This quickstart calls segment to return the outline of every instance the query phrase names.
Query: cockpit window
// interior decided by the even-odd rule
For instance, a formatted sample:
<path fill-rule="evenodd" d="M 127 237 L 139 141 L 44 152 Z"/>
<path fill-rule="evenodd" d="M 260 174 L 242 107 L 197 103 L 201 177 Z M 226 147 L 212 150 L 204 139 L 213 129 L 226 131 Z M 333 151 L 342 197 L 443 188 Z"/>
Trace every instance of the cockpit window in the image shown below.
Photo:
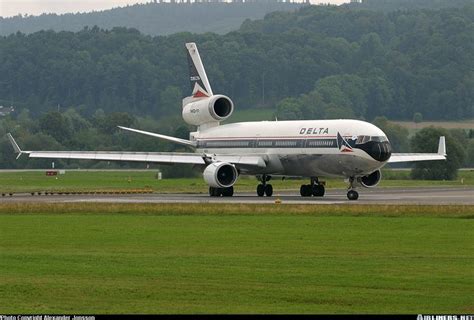
<path fill-rule="evenodd" d="M 356 143 L 357 144 L 363 144 L 369 141 L 370 141 L 370 136 L 364 136 L 360 135 L 362 136 L 358 136 Z"/>
<path fill-rule="evenodd" d="M 356 143 L 357 144 L 364 144 L 370 141 L 381 142 L 388 141 L 388 139 L 384 136 L 366 136 L 360 135 L 362 136 L 358 136 Z"/>

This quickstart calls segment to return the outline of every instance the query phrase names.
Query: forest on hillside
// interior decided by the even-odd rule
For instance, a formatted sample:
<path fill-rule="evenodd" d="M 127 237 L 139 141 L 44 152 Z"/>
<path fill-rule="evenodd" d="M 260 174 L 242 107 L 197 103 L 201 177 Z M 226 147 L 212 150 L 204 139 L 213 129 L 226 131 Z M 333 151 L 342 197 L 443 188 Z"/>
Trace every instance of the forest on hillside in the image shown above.
<path fill-rule="evenodd" d="M 245 19 L 258 19 L 263 18 L 265 14 L 275 11 L 294 11 L 304 4 L 297 3 L 270 1 L 265 2 L 233 3 L 150 3 L 129 5 L 108 10 L 92 12 L 60 14 L 50 13 L 37 16 L 18 15 L 13 17 L 5 18 L 0 17 L 0 35 L 8 35 L 19 31 L 27 34 L 43 30 L 66 31 L 79 31 L 87 26 L 92 27 L 96 25 L 103 29 L 111 29 L 115 27 L 123 27 L 134 28 L 145 34 L 155 36 L 187 31 L 198 33 L 212 32 L 222 34 L 238 29 Z"/>
<path fill-rule="evenodd" d="M 29 34 L 42 30 L 67 31 L 79 31 L 86 27 L 92 27 L 96 25 L 102 29 L 111 29 L 115 27 L 121 27 L 134 28 L 147 35 L 166 35 L 186 31 L 197 33 L 211 32 L 222 34 L 238 29 L 245 19 L 262 19 L 265 14 L 276 11 L 293 11 L 306 5 L 306 1 L 298 0 L 298 3 L 281 0 L 260 0 L 223 2 L 197 1 L 175 3 L 178 1 L 150 1 L 149 3 L 129 5 L 101 11 L 61 14 L 45 13 L 38 16 L 22 14 L 11 17 L 0 17 L 0 35 L 7 35 L 18 32 Z M 472 3 L 472 0 L 362 0 L 362 2 L 346 3 L 341 6 L 356 10 L 370 10 L 386 12 L 403 10 L 459 8 Z"/>
<path fill-rule="evenodd" d="M 261 20 L 246 20 L 239 30 L 224 35 L 183 33 L 154 37 L 142 34 L 137 29 L 88 27 L 76 32 L 41 31 L 31 34 L 17 33 L 0 37 L 0 106 L 14 106 L 15 111 L 9 115 L 0 117 L 0 168 L 49 167 L 49 160 L 29 160 L 25 157 L 16 160 L 5 134 L 11 131 L 25 149 L 59 150 L 187 151 L 155 139 L 119 131 L 116 126 L 123 125 L 185 138 L 192 129 L 184 124 L 181 118 L 181 99 L 190 93 L 184 42 L 195 41 L 198 45 L 214 92 L 229 95 L 240 110 L 272 108 L 279 119 L 358 118 L 373 122 L 385 131 L 397 151 L 418 151 L 411 144 L 406 130 L 387 121 L 385 117 L 392 119 L 456 120 L 474 117 L 474 3 L 461 8 L 394 11 L 385 13 L 372 10 L 355 10 L 348 6 L 306 6 L 295 12 L 273 12 Z M 451 137 L 459 146 L 450 149 L 459 151 L 458 164 L 474 165 L 474 129 L 437 132 Z M 57 161 L 59 167 L 108 167 L 108 163 Z M 172 167 L 164 170 L 171 174 L 190 175 L 189 168 L 177 170 Z"/>
<path fill-rule="evenodd" d="M 349 3 L 345 5 L 349 6 L 355 9 L 367 9 L 381 11 L 385 12 L 394 11 L 405 10 L 428 9 L 442 9 L 456 7 L 462 7 L 471 3 L 471 0 L 362 0 L 361 2 Z"/>
<path fill-rule="evenodd" d="M 276 108 L 279 119 L 344 118 L 350 117 L 371 120 L 378 116 L 386 116 L 392 119 L 412 119 L 415 113 L 420 113 L 425 120 L 454 120 L 474 117 L 474 3 L 467 7 L 438 10 L 416 10 L 385 13 L 331 6 L 306 6 L 295 12 L 277 12 L 269 14 L 262 20 L 246 21 L 239 30 L 225 35 L 181 33 L 157 37 L 145 36 L 135 29 L 117 28 L 106 30 L 94 27 L 75 32 L 42 31 L 28 35 L 18 33 L 0 38 L 0 105 L 15 105 L 17 112 L 28 108 L 33 118 L 51 109 L 74 107 L 82 115 L 90 116 L 100 109 L 106 112 L 126 112 L 136 115 L 161 117 L 180 114 L 181 99 L 190 92 L 184 43 L 192 40 L 198 44 L 214 92 L 229 95 L 240 109 L 265 107 Z"/>

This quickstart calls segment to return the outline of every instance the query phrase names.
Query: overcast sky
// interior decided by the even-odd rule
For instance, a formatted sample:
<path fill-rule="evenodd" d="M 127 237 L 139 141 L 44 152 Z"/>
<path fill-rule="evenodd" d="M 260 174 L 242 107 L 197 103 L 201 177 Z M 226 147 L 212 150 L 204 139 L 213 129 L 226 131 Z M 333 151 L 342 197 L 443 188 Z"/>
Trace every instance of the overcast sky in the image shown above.
<path fill-rule="evenodd" d="M 17 15 L 18 13 L 32 15 L 38 15 L 42 13 L 65 13 L 70 12 L 74 13 L 79 12 L 86 12 L 94 10 L 104 10 L 119 6 L 124 6 L 128 4 L 143 3 L 150 2 L 150 0 L 0 0 L 0 16 L 7 17 Z M 345 2 L 349 2 L 349 0 L 311 0 L 312 3 L 327 3 L 340 4 Z"/>

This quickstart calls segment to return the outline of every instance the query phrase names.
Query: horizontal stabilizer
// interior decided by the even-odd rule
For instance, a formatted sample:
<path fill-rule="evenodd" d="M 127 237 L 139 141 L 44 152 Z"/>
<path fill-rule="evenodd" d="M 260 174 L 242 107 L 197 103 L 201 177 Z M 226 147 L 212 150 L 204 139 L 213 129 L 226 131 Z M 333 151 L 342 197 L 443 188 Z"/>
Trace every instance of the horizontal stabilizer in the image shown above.
<path fill-rule="evenodd" d="M 161 139 L 173 142 L 179 144 L 189 146 L 194 148 L 196 147 L 196 143 L 192 141 L 184 139 L 173 137 L 155 133 L 140 130 L 119 126 L 117 126 L 121 129 L 141 134 L 155 137 Z"/>

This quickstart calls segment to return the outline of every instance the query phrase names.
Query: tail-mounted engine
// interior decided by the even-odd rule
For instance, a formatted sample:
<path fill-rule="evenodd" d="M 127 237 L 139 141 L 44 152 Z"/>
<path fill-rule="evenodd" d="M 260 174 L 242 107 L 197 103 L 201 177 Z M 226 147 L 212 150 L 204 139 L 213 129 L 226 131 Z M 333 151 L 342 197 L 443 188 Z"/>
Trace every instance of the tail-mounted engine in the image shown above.
<path fill-rule="evenodd" d="M 377 186 L 381 180 L 382 176 L 382 175 L 380 170 L 376 170 L 370 174 L 362 177 L 357 178 L 358 183 L 364 187 L 367 188 L 369 188 Z"/>
<path fill-rule="evenodd" d="M 209 186 L 217 188 L 227 188 L 233 186 L 238 178 L 238 174 L 237 170 L 234 165 L 224 162 L 215 162 L 208 165 L 205 169 L 203 173 L 204 180 Z"/>
<path fill-rule="evenodd" d="M 234 109 L 234 105 L 232 101 L 229 97 L 222 95 L 214 95 L 207 98 L 203 98 L 187 103 L 183 108 L 182 116 L 186 123 L 198 126 L 212 122 L 217 122 L 225 120 L 231 115 Z"/>

